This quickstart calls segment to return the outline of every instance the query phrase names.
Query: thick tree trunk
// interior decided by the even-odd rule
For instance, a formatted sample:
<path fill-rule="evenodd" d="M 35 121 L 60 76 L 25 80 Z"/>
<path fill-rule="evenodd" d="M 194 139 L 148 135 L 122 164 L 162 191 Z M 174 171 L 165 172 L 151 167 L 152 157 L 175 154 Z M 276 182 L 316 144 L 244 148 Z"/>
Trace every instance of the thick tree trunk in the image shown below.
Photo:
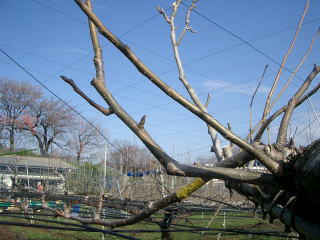
<path fill-rule="evenodd" d="M 298 155 L 293 159 L 294 163 L 293 176 L 293 181 L 294 187 L 293 191 L 297 197 L 295 209 L 298 215 L 305 219 L 314 223 L 320 223 L 320 162 L 320 138 L 314 142 L 305 149 Z"/>
<path fill-rule="evenodd" d="M 14 128 L 12 127 L 9 134 L 9 141 L 10 147 L 9 145 L 10 149 L 11 153 L 14 149 Z"/>
<path fill-rule="evenodd" d="M 172 232 L 162 232 L 161 235 L 161 240 L 173 240 Z"/>
<path fill-rule="evenodd" d="M 169 229 L 171 224 L 174 219 L 176 213 L 175 209 L 174 211 L 165 213 L 164 216 L 162 223 L 159 225 L 161 230 L 167 230 Z M 172 240 L 173 238 L 172 232 L 167 232 L 163 231 L 165 232 L 161 232 L 161 240 Z"/>
<path fill-rule="evenodd" d="M 280 185 L 280 188 L 276 188 L 268 186 L 259 189 L 250 184 L 227 182 L 226 186 L 233 189 L 239 193 L 247 197 L 257 204 L 261 205 L 262 208 L 274 217 L 279 219 L 284 223 L 294 229 L 307 239 L 320 239 L 320 152 L 320 139 L 319 139 L 305 148 L 301 148 L 299 153 L 292 157 L 290 155 L 283 164 L 285 174 L 283 178 L 279 178 L 278 181 Z M 278 193 L 282 190 L 282 194 Z"/>
<path fill-rule="evenodd" d="M 80 165 L 80 163 L 81 155 L 83 150 L 83 146 L 80 142 L 79 150 L 77 152 L 77 156 L 76 161 L 77 159 L 77 164 Z"/>

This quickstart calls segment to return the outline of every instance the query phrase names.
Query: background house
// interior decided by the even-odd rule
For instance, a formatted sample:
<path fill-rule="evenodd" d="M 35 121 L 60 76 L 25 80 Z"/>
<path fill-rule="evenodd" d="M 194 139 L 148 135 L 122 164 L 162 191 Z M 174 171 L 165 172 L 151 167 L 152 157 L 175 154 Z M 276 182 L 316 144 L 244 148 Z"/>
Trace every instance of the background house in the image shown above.
<path fill-rule="evenodd" d="M 36 188 L 39 182 L 43 185 L 47 187 L 54 185 L 57 185 L 63 182 L 62 174 L 68 173 L 77 169 L 76 167 L 59 158 L 37 157 L 22 156 L 10 155 L 5 156 L 0 156 L 0 176 L 2 180 L 1 181 L 4 188 L 7 184 L 7 188 L 10 188 L 10 179 L 14 182 L 22 186 Z"/>

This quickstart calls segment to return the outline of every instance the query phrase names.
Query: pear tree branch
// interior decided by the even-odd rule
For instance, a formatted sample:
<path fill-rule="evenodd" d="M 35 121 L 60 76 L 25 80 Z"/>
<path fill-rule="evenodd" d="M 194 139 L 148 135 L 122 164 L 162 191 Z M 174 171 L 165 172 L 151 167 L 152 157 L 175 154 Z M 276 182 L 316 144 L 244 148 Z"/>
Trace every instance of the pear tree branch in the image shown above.
<path fill-rule="evenodd" d="M 268 109 L 267 113 L 269 113 L 272 108 L 277 101 L 283 94 L 290 84 L 293 78 L 303 64 L 307 58 L 312 49 L 313 46 L 320 33 L 320 29 L 319 28 L 316 34 L 312 40 L 305 54 L 301 60 L 300 61 L 298 65 L 292 73 L 291 75 L 287 81 L 285 85 L 278 94 L 275 98 L 270 105 L 269 109 Z"/>
<path fill-rule="evenodd" d="M 279 109 L 274 113 L 267 119 L 262 123 L 261 119 L 259 122 L 253 130 L 254 131 L 260 126 L 259 130 L 258 131 L 255 136 L 254 141 L 260 141 L 264 132 L 271 122 L 285 112 L 287 108 L 287 104 Z M 316 93 L 320 88 L 320 83 L 318 83 L 315 87 L 302 97 L 301 97 L 297 103 L 296 102 L 295 108 L 302 104 L 305 101 L 310 97 Z"/>
<path fill-rule="evenodd" d="M 164 82 L 155 74 L 140 60 L 138 58 L 129 47 L 124 44 L 112 33 L 104 25 L 96 15 L 92 12 L 90 8 L 80 0 L 74 0 L 80 8 L 94 24 L 102 35 L 107 39 L 127 57 L 135 66 L 138 70 L 165 93 L 170 97 L 204 121 L 216 130 L 225 138 L 234 143 L 244 150 L 251 154 L 265 165 L 268 170 L 278 176 L 283 176 L 283 171 L 282 166 L 277 162 L 273 160 L 266 154 L 262 151 L 256 148 L 242 139 L 220 123 L 214 118 L 206 112 L 202 111 L 196 106 L 175 91 Z M 106 91 L 105 86 L 93 78 L 92 84 L 103 98 L 108 100 L 108 104 L 115 112 L 120 119 L 126 123 L 129 128 L 137 134 L 137 127 L 136 122 L 131 118 L 127 118 L 128 114 L 120 107 L 118 112 L 114 107 L 119 106 L 119 105 L 108 91 Z M 159 145 L 154 142 L 149 142 L 143 141 L 147 147 L 161 163 L 169 169 L 171 168 L 167 166 L 168 162 L 164 159 L 169 157 L 168 155 L 163 153 Z M 145 132 L 141 132 L 140 136 L 144 136 L 150 139 L 150 135 Z"/>
<path fill-rule="evenodd" d="M 263 73 L 260 78 L 259 82 L 255 90 L 251 99 L 250 106 L 250 117 L 249 134 L 250 141 L 252 144 L 252 109 L 253 103 L 256 93 L 257 93 L 264 78 L 264 76 L 268 67 L 268 65 L 266 65 L 264 69 Z"/>
<path fill-rule="evenodd" d="M 302 25 L 303 22 L 309 7 L 309 0 L 306 0 L 306 5 L 298 25 L 296 31 L 289 48 L 283 59 L 277 74 L 269 93 L 266 101 L 265 106 L 263 113 L 262 120 L 263 121 L 265 120 L 267 115 L 270 108 L 270 102 L 273 94 L 279 81 L 282 71 L 291 52 L 294 46 L 298 35 L 301 29 Z"/>
<path fill-rule="evenodd" d="M 288 126 L 290 122 L 295 106 L 301 97 L 305 92 L 307 90 L 311 83 L 320 71 L 320 67 L 315 65 L 314 64 L 314 68 L 305 81 L 295 94 L 289 101 L 283 117 L 281 121 L 277 138 L 277 143 L 280 144 L 286 144 L 287 140 L 287 134 Z"/>
<path fill-rule="evenodd" d="M 114 113 L 112 109 L 108 108 L 104 108 L 104 107 L 96 103 L 91 99 L 84 93 L 80 90 L 80 89 L 75 83 L 72 79 L 66 77 L 61 75 L 60 77 L 73 88 L 73 90 L 77 93 L 84 99 L 92 106 L 98 110 L 105 115 L 108 116 Z"/>

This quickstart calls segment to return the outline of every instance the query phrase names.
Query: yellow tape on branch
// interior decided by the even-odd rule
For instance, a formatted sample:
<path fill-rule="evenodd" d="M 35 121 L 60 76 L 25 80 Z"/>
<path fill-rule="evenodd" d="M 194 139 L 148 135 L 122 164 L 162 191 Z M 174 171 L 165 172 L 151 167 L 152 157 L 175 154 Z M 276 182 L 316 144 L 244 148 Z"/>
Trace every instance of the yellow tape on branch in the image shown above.
<path fill-rule="evenodd" d="M 184 199 L 185 198 L 191 194 L 195 191 L 203 186 L 207 181 L 202 178 L 195 178 L 192 182 L 186 185 L 179 189 L 176 193 L 177 198 L 180 200 Z"/>

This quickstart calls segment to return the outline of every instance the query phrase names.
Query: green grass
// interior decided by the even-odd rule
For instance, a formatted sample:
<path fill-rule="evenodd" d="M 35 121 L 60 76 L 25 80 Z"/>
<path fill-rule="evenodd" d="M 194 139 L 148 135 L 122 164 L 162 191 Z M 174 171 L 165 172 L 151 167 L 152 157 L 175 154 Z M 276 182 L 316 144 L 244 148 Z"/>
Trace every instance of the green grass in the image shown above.
<path fill-rule="evenodd" d="M 80 232 L 67 231 L 53 230 L 47 230 L 30 228 L 20 227 L 12 227 L 13 229 L 12 230 L 18 233 L 22 237 L 19 239 L 38 240 L 66 240 L 68 239 L 73 240 L 86 239 L 91 240 L 98 239 L 101 235 L 100 233 Z"/>
<path fill-rule="evenodd" d="M 24 239 L 29 240 L 74 240 L 72 239 L 82 240 L 101 239 L 101 233 L 67 231 L 44 229 L 26 227 L 8 226 L 2 225 L 0 228 L 0 240 L 5 239 L 20 240 Z M 247 215 L 243 213 L 226 213 L 225 228 L 250 229 L 275 230 L 266 224 L 254 218 L 247 218 Z M 213 239 L 217 239 L 217 234 L 221 231 L 208 231 L 207 234 L 202 235 L 199 233 L 181 232 L 173 233 L 173 239 L 178 240 L 186 240 L 201 239 L 206 240 Z M 249 239 L 268 240 L 277 239 L 281 240 L 286 238 L 262 236 L 246 234 L 230 235 L 224 235 L 223 233 L 219 240 L 234 239 L 236 240 Z M 200 214 L 196 215 L 188 216 L 188 220 L 195 226 L 200 227 L 206 227 L 212 215 L 203 215 Z M 159 226 L 153 223 L 145 222 L 120 228 L 117 230 L 159 230 Z M 161 233 L 157 232 L 155 233 L 121 233 L 123 234 L 132 236 L 140 239 L 151 240 L 161 239 Z M 223 229 L 224 216 L 219 215 L 208 228 L 216 228 Z M 184 216 L 180 216 L 173 223 L 185 225 L 190 225 L 190 223 L 186 223 L 185 219 L 186 215 Z M 0 217 L 0 220 L 27 222 L 26 220 L 20 220 L 9 217 Z M 119 237 L 108 235 L 107 234 L 105 239 L 112 240 L 119 239 Z M 50 224 L 39 221 L 35 223 L 57 226 L 64 226 L 59 224 Z M 60 219 L 58 221 L 75 222 L 67 220 Z M 232 219 L 237 216 L 242 216 L 242 218 Z M 162 216 L 160 213 L 156 216 Z"/>

